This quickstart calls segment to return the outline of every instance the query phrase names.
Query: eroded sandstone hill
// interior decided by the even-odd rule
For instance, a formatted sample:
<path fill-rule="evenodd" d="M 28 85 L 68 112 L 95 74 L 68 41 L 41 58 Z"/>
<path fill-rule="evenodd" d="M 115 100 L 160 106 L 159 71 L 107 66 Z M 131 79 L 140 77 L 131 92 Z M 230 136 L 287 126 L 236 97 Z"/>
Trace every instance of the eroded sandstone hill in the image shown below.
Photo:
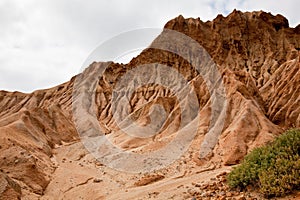
<path fill-rule="evenodd" d="M 129 99 L 129 116 L 140 124 L 147 125 L 151 120 L 147 114 L 154 104 L 161 104 L 166 111 L 167 117 L 159 133 L 151 138 L 134 138 L 119 132 L 112 114 L 112 92 L 119 79 L 130 69 L 149 63 L 158 63 L 172 67 L 180 72 L 194 89 L 200 108 L 200 117 L 197 133 L 190 147 L 183 157 L 161 172 L 159 180 L 174 177 L 184 178 L 207 166 L 219 167 L 236 164 L 253 148 L 269 141 L 285 129 L 300 126 L 300 64 L 299 60 L 300 50 L 300 25 L 294 28 L 289 27 L 288 21 L 284 16 L 261 12 L 241 12 L 236 10 L 226 17 L 219 15 L 212 21 L 204 22 L 198 19 L 178 17 L 166 23 L 165 28 L 180 32 L 192 38 L 204 47 L 216 64 L 225 88 L 227 102 L 226 117 L 222 131 L 212 152 L 203 158 L 199 156 L 199 149 L 209 128 L 211 111 L 211 97 L 205 82 L 199 73 L 183 58 L 173 53 L 149 47 L 126 65 L 111 63 L 96 87 L 96 96 L 89 108 L 95 109 L 101 130 L 107 134 L 115 144 L 125 149 L 142 152 L 154 151 L 172 140 L 180 128 L 180 102 L 172 92 L 163 86 L 151 84 L 138 88 Z M 56 199 L 61 198 L 71 198 L 80 194 L 83 199 L 108 197 L 133 186 L 138 187 L 144 185 L 135 182 L 143 175 L 121 175 L 107 169 L 88 155 L 82 146 L 74 122 L 72 102 L 77 100 L 73 92 L 74 82 L 77 78 L 96 71 L 105 63 L 95 62 L 81 74 L 73 78 L 68 82 L 49 89 L 36 91 L 30 94 L 0 91 L 0 198 L 13 197 Z M 94 192 L 88 173 L 78 172 L 78 164 L 82 171 L 98 174 L 92 170 L 101 171 L 101 181 L 94 179 L 94 182 L 101 182 L 102 191 Z M 159 43 L 166 32 L 164 30 L 151 45 Z M 154 71 L 152 77 L 161 76 Z M 153 113 L 154 117 L 159 117 L 159 113 Z M 166 199 L 154 193 L 157 198 Z M 168 192 L 173 195 L 176 190 Z M 89 191 L 96 195 L 91 197 Z M 194 57 L 192 50 L 187 49 Z"/>

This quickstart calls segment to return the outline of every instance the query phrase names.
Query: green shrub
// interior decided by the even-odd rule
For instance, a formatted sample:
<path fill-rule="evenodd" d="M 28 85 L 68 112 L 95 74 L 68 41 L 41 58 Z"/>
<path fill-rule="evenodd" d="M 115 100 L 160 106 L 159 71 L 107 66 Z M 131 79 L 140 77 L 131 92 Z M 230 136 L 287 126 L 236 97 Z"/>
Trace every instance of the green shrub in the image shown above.
<path fill-rule="evenodd" d="M 229 174 L 227 178 L 227 181 L 230 187 L 235 188 L 239 187 L 244 188 L 249 185 L 258 186 L 263 194 L 267 197 L 278 196 L 282 196 L 289 193 L 293 190 L 300 189 L 300 130 L 294 129 L 286 132 L 278 137 L 270 144 L 263 147 L 257 148 L 250 152 L 244 159 L 241 164 L 233 169 Z"/>

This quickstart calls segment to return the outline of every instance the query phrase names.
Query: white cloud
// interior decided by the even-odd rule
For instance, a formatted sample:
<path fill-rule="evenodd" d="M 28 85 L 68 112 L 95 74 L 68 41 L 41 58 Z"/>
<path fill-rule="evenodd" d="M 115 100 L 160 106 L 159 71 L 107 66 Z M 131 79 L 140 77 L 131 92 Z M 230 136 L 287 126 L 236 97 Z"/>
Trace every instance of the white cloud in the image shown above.
<path fill-rule="evenodd" d="M 300 21 L 296 9 L 300 7 L 299 1 L 294 0 L 268 0 L 264 1 L 258 0 L 213 0 L 192 0 L 188 1 L 170 0 L 154 0 L 150 1 L 132 0 L 119 0 L 101 1 L 91 0 L 86 2 L 77 0 L 44 1 L 34 0 L 1 0 L 0 5 L 0 89 L 24 91 L 28 92 L 40 88 L 45 88 L 56 85 L 68 80 L 80 70 L 81 65 L 91 52 L 100 43 L 122 32 L 138 28 L 162 28 L 167 21 L 181 14 L 186 17 L 199 17 L 204 21 L 213 19 L 219 13 L 226 15 L 235 8 L 243 10 L 262 10 L 270 11 L 274 14 L 280 13 L 289 18 L 290 25 L 294 26 Z M 149 42 L 153 39 L 149 37 Z"/>

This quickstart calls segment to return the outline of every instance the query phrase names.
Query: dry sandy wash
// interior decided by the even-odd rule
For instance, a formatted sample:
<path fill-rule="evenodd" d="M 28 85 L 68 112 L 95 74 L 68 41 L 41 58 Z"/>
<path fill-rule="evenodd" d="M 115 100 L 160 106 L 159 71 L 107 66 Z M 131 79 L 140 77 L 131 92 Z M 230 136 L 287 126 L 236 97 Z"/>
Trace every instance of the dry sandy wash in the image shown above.
<path fill-rule="evenodd" d="M 90 104 L 85 105 L 87 109 L 96 111 L 83 113 L 81 117 L 74 118 L 73 112 L 78 104 L 72 104 L 80 98 L 80 92 L 73 91 L 76 80 L 87 77 L 108 63 L 94 62 L 81 74 L 73 77 L 70 81 L 53 88 L 36 91 L 30 94 L 15 92 L 0 91 L 0 199 L 182 199 L 248 199 L 263 198 L 254 192 L 230 192 L 225 183 L 225 174 L 253 148 L 266 143 L 285 130 L 292 127 L 300 127 L 300 25 L 294 28 L 289 27 L 288 21 L 284 16 L 261 12 L 241 12 L 236 10 L 226 17 L 219 15 L 212 21 L 203 22 L 199 19 L 178 17 L 169 21 L 165 26 L 165 30 L 150 45 L 162 44 L 169 29 L 182 33 L 196 41 L 205 48 L 215 63 L 225 89 L 223 95 L 227 102 L 221 134 L 217 136 L 211 152 L 201 157 L 199 153 L 201 145 L 210 130 L 213 100 L 206 82 L 196 69 L 184 57 L 160 49 L 148 48 L 127 64 L 110 63 L 95 87 L 95 97 Z M 161 149 L 173 140 L 182 128 L 187 137 L 193 125 L 197 124 L 195 136 L 186 152 L 177 160 L 164 168 L 147 173 L 129 173 L 117 171 L 96 160 L 82 144 L 75 124 L 76 120 L 84 120 L 91 116 L 96 118 L 100 128 L 114 144 L 127 151 L 143 154 Z M 147 84 L 136 89 L 128 99 L 128 118 L 145 127 L 163 114 L 151 109 L 156 104 L 164 108 L 166 117 L 157 134 L 147 138 L 135 138 L 119 130 L 112 113 L 112 93 L 121 77 L 129 71 L 142 65 L 158 63 L 176 70 L 183 76 L 196 95 L 196 101 L 189 101 L 184 98 L 179 100 L 169 88 L 156 84 Z M 187 119 L 193 119 L 193 113 L 182 113 L 180 107 L 182 102 L 191 107 L 199 105 L 197 122 L 183 123 Z M 181 46 L 188 57 L 198 57 L 193 49 Z M 158 74 L 155 70 L 150 73 L 150 78 L 163 78 L 164 74 Z M 223 103 L 216 108 L 222 109 Z M 130 130 L 130 124 L 124 124 Z"/>

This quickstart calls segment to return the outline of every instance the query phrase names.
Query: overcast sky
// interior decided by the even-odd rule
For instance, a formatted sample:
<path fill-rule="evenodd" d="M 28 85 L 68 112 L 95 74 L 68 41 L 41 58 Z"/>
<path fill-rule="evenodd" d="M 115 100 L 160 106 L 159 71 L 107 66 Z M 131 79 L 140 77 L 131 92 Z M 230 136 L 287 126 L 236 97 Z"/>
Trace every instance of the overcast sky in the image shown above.
<path fill-rule="evenodd" d="M 96 47 L 110 38 L 123 32 L 143 28 L 162 28 L 167 21 L 181 14 L 185 17 L 200 17 L 202 21 L 212 20 L 220 13 L 226 16 L 235 8 L 244 11 L 264 10 L 276 14 L 281 14 L 288 18 L 290 25 L 294 27 L 300 23 L 299 11 L 300 5 L 300 0 L 183 0 L 90 0 L 86 1 L 80 0 L 0 0 L 0 90 L 31 92 L 37 89 L 48 88 L 67 81 L 73 76 L 79 72 L 85 60 Z M 153 38 L 145 36 L 145 41 L 150 43 Z"/>

